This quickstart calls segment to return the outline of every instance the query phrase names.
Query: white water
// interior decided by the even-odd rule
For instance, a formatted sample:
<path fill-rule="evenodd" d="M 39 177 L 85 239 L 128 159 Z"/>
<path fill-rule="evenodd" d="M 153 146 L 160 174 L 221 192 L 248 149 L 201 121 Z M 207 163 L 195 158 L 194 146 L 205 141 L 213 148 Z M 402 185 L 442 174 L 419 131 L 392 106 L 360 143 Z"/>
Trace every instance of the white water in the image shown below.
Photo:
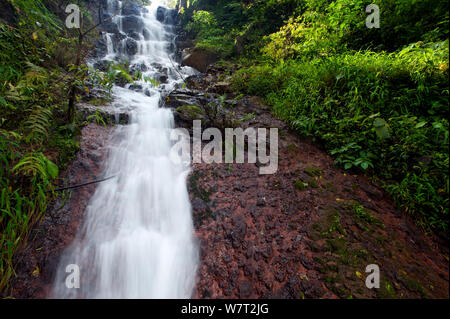
<path fill-rule="evenodd" d="M 112 148 L 106 164 L 104 177 L 119 173 L 118 177 L 99 184 L 85 213 L 85 220 L 73 244 L 65 252 L 61 258 L 52 297 L 61 298 L 190 298 L 195 282 L 197 263 L 197 247 L 193 237 L 191 210 L 186 184 L 186 179 L 189 172 L 189 163 L 175 165 L 169 158 L 169 152 L 172 145 L 169 136 L 174 124 L 171 110 L 159 107 L 161 88 L 153 88 L 151 84 L 142 82 L 141 85 L 150 90 L 151 97 L 124 88 L 114 87 L 115 106 L 131 108 L 131 124 L 117 127 L 112 140 Z M 150 69 L 144 73 L 151 76 L 157 71 L 150 65 L 156 62 L 169 69 L 169 80 L 164 89 L 169 90 L 183 81 L 174 69 L 166 46 L 175 38 L 169 27 L 157 22 L 155 11 L 161 1 L 152 0 L 152 4 L 142 16 L 150 38 L 145 42 L 143 35 L 138 43 L 138 53 L 131 62 L 145 63 Z M 65 267 L 71 263 L 79 266 L 81 278 L 80 288 L 67 288 L 65 282 L 68 275 Z M 108 59 L 114 59 L 115 53 L 110 38 L 108 42 Z M 193 70 L 182 68 L 186 75 Z"/>

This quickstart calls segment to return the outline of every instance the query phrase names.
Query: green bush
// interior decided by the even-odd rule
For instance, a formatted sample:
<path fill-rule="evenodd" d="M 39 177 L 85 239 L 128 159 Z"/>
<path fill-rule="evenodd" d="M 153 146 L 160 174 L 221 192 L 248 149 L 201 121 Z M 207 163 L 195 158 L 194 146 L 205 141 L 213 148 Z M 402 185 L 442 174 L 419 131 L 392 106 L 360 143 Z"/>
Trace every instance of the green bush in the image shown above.
<path fill-rule="evenodd" d="M 273 108 L 275 114 L 289 122 L 293 128 L 322 142 L 335 158 L 337 163 L 348 169 L 352 168 L 368 172 L 382 178 L 388 191 L 401 207 L 417 215 L 424 226 L 446 231 L 448 227 L 448 112 L 448 41 L 430 44 L 416 43 L 396 53 L 352 52 L 316 59 L 306 62 L 296 60 L 241 69 L 233 78 L 234 87 L 244 93 L 263 96 Z"/>
<path fill-rule="evenodd" d="M 398 1 L 384 0 L 371 1 L 365 0 L 345 0 L 327 1 L 307 0 L 306 5 L 306 10 L 295 17 L 291 17 L 281 29 L 267 37 L 268 41 L 262 52 L 274 60 L 294 58 L 308 59 L 342 53 L 349 49 L 369 49 L 395 51 L 410 43 L 414 43 L 419 41 L 432 42 L 443 41 L 448 38 L 448 29 L 449 13 L 448 2 L 443 1 L 438 3 L 433 0 L 419 0 L 415 1 L 405 0 Z M 364 8 L 372 2 L 378 5 L 380 9 L 380 28 L 368 29 L 365 24 L 367 15 Z"/>

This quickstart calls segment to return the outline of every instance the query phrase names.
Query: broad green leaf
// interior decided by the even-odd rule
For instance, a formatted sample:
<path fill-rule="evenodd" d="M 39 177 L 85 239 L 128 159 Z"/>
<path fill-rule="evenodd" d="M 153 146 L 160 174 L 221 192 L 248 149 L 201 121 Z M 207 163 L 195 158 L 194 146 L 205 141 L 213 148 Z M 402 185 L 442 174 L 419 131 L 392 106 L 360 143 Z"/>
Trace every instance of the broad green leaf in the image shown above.
<path fill-rule="evenodd" d="M 48 159 L 46 159 L 46 161 L 47 171 L 51 178 L 53 179 L 57 177 L 59 172 L 57 165 L 56 165 Z"/>
<path fill-rule="evenodd" d="M 385 120 L 381 118 L 376 118 L 374 121 L 373 125 L 375 129 L 377 137 L 381 139 L 386 139 L 390 137 L 389 128 L 389 126 Z"/>
<path fill-rule="evenodd" d="M 425 121 L 423 121 L 418 123 L 415 125 L 416 130 L 418 128 L 420 128 L 426 125 L 428 123 Z"/>

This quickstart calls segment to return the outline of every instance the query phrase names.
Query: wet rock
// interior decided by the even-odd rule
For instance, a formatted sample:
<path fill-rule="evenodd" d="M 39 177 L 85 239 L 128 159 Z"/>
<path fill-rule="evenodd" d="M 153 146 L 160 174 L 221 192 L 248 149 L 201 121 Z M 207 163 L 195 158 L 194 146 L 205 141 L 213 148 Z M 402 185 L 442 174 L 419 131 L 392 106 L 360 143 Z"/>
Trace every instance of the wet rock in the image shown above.
<path fill-rule="evenodd" d="M 218 82 L 213 84 L 210 88 L 207 89 L 208 92 L 213 92 L 218 94 L 221 95 L 232 92 L 231 85 L 231 83 L 226 81 L 221 81 L 223 82 Z"/>
<path fill-rule="evenodd" d="M 250 296 L 252 294 L 253 290 L 253 285 L 247 280 L 243 280 L 245 281 L 241 281 L 239 285 L 239 294 L 240 298 L 246 298 Z"/>
<path fill-rule="evenodd" d="M 134 32 L 142 33 L 143 29 L 143 22 L 141 18 L 136 16 L 124 16 L 122 20 L 122 27 L 123 31 L 127 34 L 131 34 Z"/>
<path fill-rule="evenodd" d="M 103 10 L 106 10 L 108 7 L 112 12 L 116 12 L 120 9 L 119 2 L 118 0 L 111 0 L 113 1 L 107 0 L 100 0 L 101 2 L 101 6 Z"/>
<path fill-rule="evenodd" d="M 158 21 L 159 21 L 166 24 L 174 24 L 174 23 L 176 20 L 177 13 L 176 10 L 163 7 L 161 7 L 161 6 L 157 8 L 156 16 Z"/>
<path fill-rule="evenodd" d="M 110 106 L 106 105 L 107 106 L 96 106 L 85 103 L 81 103 L 77 105 L 78 111 L 81 115 L 84 120 L 88 120 L 87 118 L 92 115 L 100 115 L 105 122 L 106 123 L 116 123 L 127 124 L 129 121 L 129 113 L 124 111 L 118 111 Z"/>
<path fill-rule="evenodd" d="M 134 39 L 130 38 L 129 37 L 126 41 L 126 43 L 125 47 L 126 51 L 129 56 L 132 56 L 136 54 L 138 49 L 137 44 L 137 43 Z"/>
<path fill-rule="evenodd" d="M 159 73 L 155 75 L 155 79 L 161 83 L 167 83 L 168 77 L 167 75 L 162 73 Z"/>
<path fill-rule="evenodd" d="M 95 48 L 92 53 L 91 56 L 95 58 L 99 58 L 104 57 L 107 53 L 107 48 L 106 41 L 102 38 L 98 40 L 97 41 L 95 47 Z"/>
<path fill-rule="evenodd" d="M 100 29 L 101 30 L 105 32 L 115 34 L 120 32 L 119 29 L 118 25 L 116 23 L 109 21 L 107 22 L 103 22 L 105 23 L 101 24 Z"/>
<path fill-rule="evenodd" d="M 146 95 L 150 97 L 156 94 L 157 93 L 153 90 L 151 90 L 147 88 L 144 93 Z"/>
<path fill-rule="evenodd" d="M 191 203 L 193 211 L 206 211 L 208 207 L 204 200 L 203 200 L 200 198 L 197 197 L 193 199 Z"/>
<path fill-rule="evenodd" d="M 211 52 L 198 48 L 191 48 L 183 50 L 182 59 L 182 65 L 189 66 L 194 68 L 201 72 L 206 72 L 209 65 L 216 62 L 218 59 L 217 55 Z"/>
<path fill-rule="evenodd" d="M 159 70 L 157 71 L 166 75 L 168 75 L 168 68 L 158 63 L 152 63 L 151 66 L 157 70 Z"/>
<path fill-rule="evenodd" d="M 94 68 L 104 72 L 107 71 L 108 66 L 110 62 L 111 61 L 105 60 L 100 60 L 94 63 Z"/>
<path fill-rule="evenodd" d="M 129 34 L 129 38 L 130 37 L 135 40 L 140 40 L 140 34 L 136 32 L 131 32 L 133 33 Z"/>
<path fill-rule="evenodd" d="M 144 72 L 148 71 L 148 68 L 146 64 L 144 63 L 139 63 L 137 64 L 133 64 L 130 68 L 130 73 L 133 74 L 137 72 Z"/>
<path fill-rule="evenodd" d="M 98 151 L 92 151 L 88 153 L 88 157 L 95 163 L 98 163 L 102 157 L 102 154 Z"/>
<path fill-rule="evenodd" d="M 192 75 L 186 78 L 186 81 L 185 79 L 188 88 L 190 89 L 197 90 L 201 90 L 205 87 L 206 87 L 205 75 L 203 74 L 198 74 L 196 75 Z"/>
<path fill-rule="evenodd" d="M 135 15 L 139 16 L 141 13 L 141 9 L 138 4 L 139 3 L 133 2 L 125 2 L 122 9 L 122 15 Z"/>
<path fill-rule="evenodd" d="M 149 40 L 150 38 L 150 33 L 148 29 L 146 28 L 144 28 L 142 32 L 143 35 L 145 40 Z"/>
<path fill-rule="evenodd" d="M 165 105 L 168 107 L 175 108 L 184 105 L 204 105 L 212 101 L 212 99 L 205 96 L 205 94 L 199 91 L 195 91 L 186 89 L 178 89 L 170 93 L 171 94 L 167 97 L 171 100 Z"/>
<path fill-rule="evenodd" d="M 166 8 L 160 6 L 160 7 L 157 8 L 156 16 L 158 21 L 163 22 L 164 22 L 166 13 Z"/>
<path fill-rule="evenodd" d="M 300 285 L 301 290 L 307 298 L 318 298 L 322 297 L 325 291 L 324 290 L 322 286 L 320 281 L 312 279 L 308 280 L 307 281 L 306 279 L 301 281 L 299 287 Z"/>
<path fill-rule="evenodd" d="M 41 269 L 43 269 L 42 276 L 45 281 L 46 282 L 50 283 L 52 281 L 53 277 L 57 270 L 58 263 L 60 258 L 61 251 L 58 251 L 51 253 L 44 257 L 44 263 L 45 264 L 41 265 Z"/>
<path fill-rule="evenodd" d="M 120 45 L 121 41 L 127 38 L 126 34 L 120 32 L 115 34 L 111 37 L 111 39 L 113 43 L 113 47 L 116 51 Z"/>
<path fill-rule="evenodd" d="M 135 91 L 142 91 L 143 88 L 142 85 L 138 84 L 133 84 L 129 86 L 129 89 Z"/>

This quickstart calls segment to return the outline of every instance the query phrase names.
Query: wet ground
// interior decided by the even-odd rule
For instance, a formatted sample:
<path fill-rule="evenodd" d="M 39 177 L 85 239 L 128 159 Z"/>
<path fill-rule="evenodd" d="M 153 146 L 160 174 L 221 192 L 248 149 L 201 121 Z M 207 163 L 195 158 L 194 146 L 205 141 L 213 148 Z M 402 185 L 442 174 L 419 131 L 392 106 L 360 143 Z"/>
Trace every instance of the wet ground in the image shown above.
<path fill-rule="evenodd" d="M 332 158 L 308 142 L 289 132 L 284 123 L 275 119 L 267 112 L 261 111 L 249 124 L 253 127 L 278 127 L 280 135 L 279 150 L 279 165 L 277 173 L 272 175 L 259 175 L 259 168 L 254 164 L 194 164 L 189 183 L 196 232 L 201 250 L 201 261 L 195 298 L 449 298 L 448 247 L 443 243 L 438 244 L 431 236 L 427 236 L 406 216 L 395 208 L 389 197 L 363 176 L 347 174 L 334 166 Z M 367 275 L 365 267 L 371 263 L 379 266 L 381 280 L 379 289 L 368 289 L 365 283 Z M 249 103 L 240 103 L 238 109 L 241 114 L 258 112 L 262 107 L 254 97 Z"/>

